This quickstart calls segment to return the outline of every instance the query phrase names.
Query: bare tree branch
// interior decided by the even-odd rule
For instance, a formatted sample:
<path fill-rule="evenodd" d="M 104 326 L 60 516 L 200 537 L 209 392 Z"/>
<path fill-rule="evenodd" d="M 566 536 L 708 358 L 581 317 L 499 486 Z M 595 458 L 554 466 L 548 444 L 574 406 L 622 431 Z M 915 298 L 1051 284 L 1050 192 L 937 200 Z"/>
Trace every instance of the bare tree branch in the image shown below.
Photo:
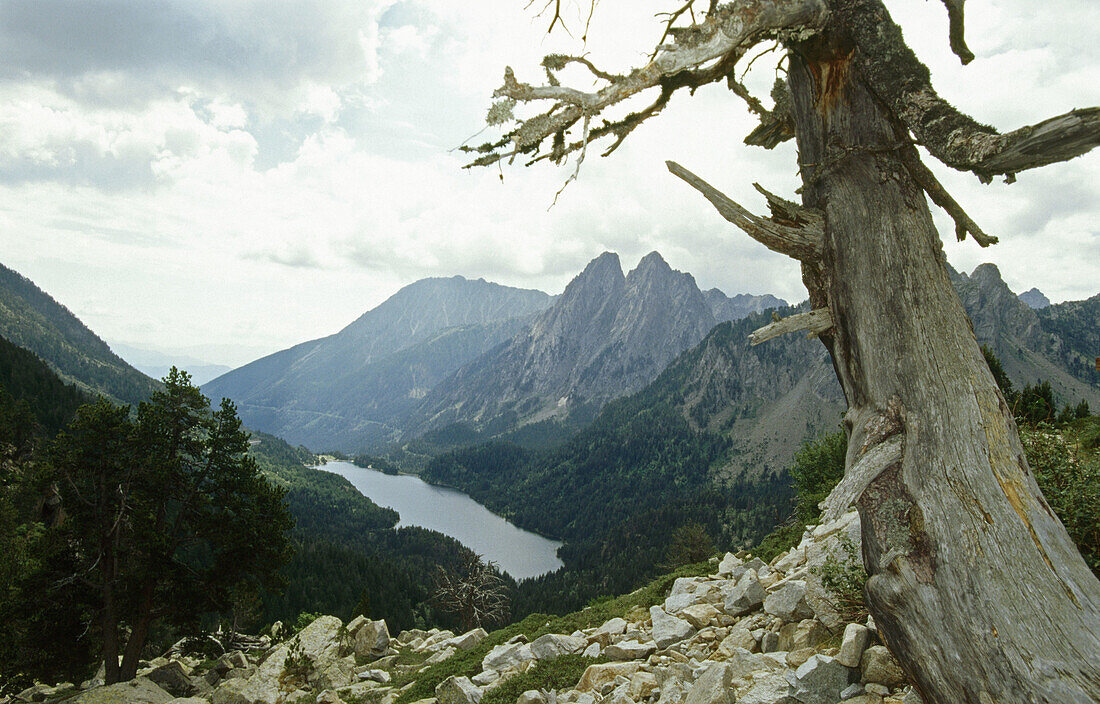
<path fill-rule="evenodd" d="M 506 68 L 503 86 L 494 93 L 494 98 L 505 98 L 521 102 L 552 101 L 552 107 L 547 111 L 521 122 L 499 142 L 463 149 L 483 154 L 469 166 L 485 166 L 505 158 L 514 159 L 518 153 L 535 153 L 547 138 L 556 142 L 551 158 L 558 162 L 567 154 L 583 147 L 585 140 L 564 146 L 564 134 L 584 117 L 595 118 L 605 109 L 649 89 L 660 88 L 663 94 L 648 109 L 591 131 L 590 140 L 614 133 L 619 139 L 608 152 L 612 151 L 628 132 L 660 110 L 674 91 L 681 88 L 693 89 L 729 75 L 738 59 L 758 42 L 787 30 L 810 32 L 822 22 L 826 12 L 824 0 L 737 0 L 733 3 L 712 7 L 703 21 L 685 28 L 672 28 L 670 33 L 676 40 L 672 46 L 660 46 L 656 55 L 647 65 L 624 76 L 602 72 L 585 59 L 574 57 L 554 57 L 581 63 L 607 84 L 595 91 L 589 92 L 554 84 L 536 86 L 517 81 L 511 68 Z"/>
<path fill-rule="evenodd" d="M 1001 174 L 1011 179 L 1020 171 L 1067 160 L 1086 153 L 1100 144 L 1100 108 L 1081 109 L 1003 134 L 962 113 L 936 93 L 931 84 L 929 72 L 903 40 L 900 29 L 877 0 L 855 0 L 844 5 L 836 21 L 850 30 L 853 41 L 857 44 L 861 74 L 875 94 L 886 103 L 911 131 L 917 142 L 925 146 L 936 158 L 955 169 L 974 172 L 984 183 Z"/>
<path fill-rule="evenodd" d="M 949 40 L 952 51 L 960 58 L 962 64 L 966 65 L 976 58 L 966 45 L 964 35 L 964 7 L 965 0 L 942 0 L 948 12 L 949 24 Z"/>
<path fill-rule="evenodd" d="M 833 327 L 833 321 L 830 312 L 827 308 L 821 308 L 779 319 L 775 322 L 758 329 L 750 334 L 750 344 L 754 346 L 784 334 L 803 330 L 807 330 L 811 337 L 819 335 L 827 331 Z"/>
<path fill-rule="evenodd" d="M 677 163 L 668 160 L 666 164 L 670 171 L 704 195 L 715 207 L 724 218 L 744 231 L 751 237 L 770 249 L 803 261 L 817 260 L 824 232 L 824 218 L 819 214 L 785 201 L 759 188 L 769 199 L 769 205 L 774 198 L 773 214 L 778 209 L 788 218 L 786 222 L 762 218 L 753 214 Z"/>
<path fill-rule="evenodd" d="M 899 150 L 900 155 L 908 171 L 929 196 L 934 203 L 946 211 L 955 220 L 957 241 L 963 241 L 969 233 L 980 246 L 987 247 L 998 242 L 998 238 L 984 233 L 920 159 L 915 147 L 910 146 Z"/>

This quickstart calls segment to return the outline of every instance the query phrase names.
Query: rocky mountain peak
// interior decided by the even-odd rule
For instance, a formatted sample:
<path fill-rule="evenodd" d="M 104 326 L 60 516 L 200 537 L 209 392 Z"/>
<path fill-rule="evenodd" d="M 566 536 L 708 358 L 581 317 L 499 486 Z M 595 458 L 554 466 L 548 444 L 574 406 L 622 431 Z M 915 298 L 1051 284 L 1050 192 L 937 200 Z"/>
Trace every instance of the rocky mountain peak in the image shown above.
<path fill-rule="evenodd" d="M 627 279 L 671 273 L 673 271 L 670 266 L 657 251 L 653 251 L 643 257 L 639 262 L 635 269 L 628 275 Z"/>
<path fill-rule="evenodd" d="M 1018 295 L 1019 299 L 1031 308 L 1037 310 L 1049 307 L 1051 304 L 1050 300 L 1038 289 L 1033 287 L 1032 289 Z"/>

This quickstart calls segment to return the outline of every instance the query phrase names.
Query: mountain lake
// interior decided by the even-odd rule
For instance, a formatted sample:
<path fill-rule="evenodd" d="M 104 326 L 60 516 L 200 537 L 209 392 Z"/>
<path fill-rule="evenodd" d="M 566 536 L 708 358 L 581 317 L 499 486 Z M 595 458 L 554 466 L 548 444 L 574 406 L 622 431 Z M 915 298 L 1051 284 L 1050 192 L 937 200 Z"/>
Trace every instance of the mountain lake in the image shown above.
<path fill-rule="evenodd" d="M 317 469 L 335 473 L 347 479 L 362 493 L 378 505 L 394 509 L 401 515 L 397 527 L 419 526 L 440 532 L 456 539 L 518 580 L 554 571 L 563 565 L 556 553 L 561 543 L 518 528 L 458 490 L 429 484 L 414 475 L 389 475 L 380 471 L 359 467 L 349 462 L 331 460 Z"/>

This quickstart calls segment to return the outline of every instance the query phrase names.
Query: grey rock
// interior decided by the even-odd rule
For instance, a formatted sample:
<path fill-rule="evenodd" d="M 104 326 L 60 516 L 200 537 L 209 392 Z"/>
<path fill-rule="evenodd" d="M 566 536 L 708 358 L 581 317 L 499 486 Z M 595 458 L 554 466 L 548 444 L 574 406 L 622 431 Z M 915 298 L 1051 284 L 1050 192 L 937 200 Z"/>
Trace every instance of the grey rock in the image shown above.
<path fill-rule="evenodd" d="M 819 654 L 811 657 L 792 674 L 787 675 L 792 688 L 790 695 L 803 704 L 835 704 L 839 701 L 840 695 L 851 683 L 852 671 L 837 662 L 831 657 Z"/>
<path fill-rule="evenodd" d="M 798 704 L 796 700 L 789 696 L 791 688 L 787 680 L 783 674 L 776 672 L 762 672 L 752 677 L 752 684 L 745 689 L 737 699 L 737 704 Z"/>
<path fill-rule="evenodd" d="M 646 642 L 644 643 L 633 640 L 625 640 L 617 643 L 613 643 L 603 650 L 603 655 L 612 661 L 620 661 L 643 660 L 653 653 L 657 650 L 657 644 L 653 642 Z"/>
<path fill-rule="evenodd" d="M 847 667 L 854 668 L 859 667 L 863 652 L 866 648 L 870 638 L 870 631 L 862 624 L 849 623 L 845 628 L 839 652 L 836 657 L 839 662 Z"/>
<path fill-rule="evenodd" d="M 179 697 L 171 700 L 166 704 L 209 704 L 209 699 L 196 696 L 190 697 Z"/>
<path fill-rule="evenodd" d="M 639 671 L 642 663 L 636 662 L 622 662 L 595 664 L 588 667 L 583 674 L 575 688 L 579 693 L 599 691 L 608 683 L 613 683 L 618 676 L 629 678 Z"/>
<path fill-rule="evenodd" d="M 733 704 L 734 700 L 731 691 L 731 666 L 727 663 L 714 663 L 705 670 L 691 687 L 683 701 L 683 704 Z"/>
<path fill-rule="evenodd" d="M 525 643 L 505 643 L 492 649 L 482 660 L 482 670 L 492 670 L 503 671 L 527 661 L 533 660 L 534 656 L 529 645 Z"/>
<path fill-rule="evenodd" d="M 857 682 L 849 685 L 846 689 L 841 692 L 841 700 L 844 700 L 863 694 L 864 690 L 863 686 Z"/>
<path fill-rule="evenodd" d="M 720 612 L 715 606 L 705 603 L 695 603 L 683 609 L 679 612 L 679 616 L 686 620 L 697 629 L 701 629 L 707 626 L 716 619 Z"/>
<path fill-rule="evenodd" d="M 494 670 L 484 670 L 471 678 L 472 682 L 478 686 L 485 687 L 500 679 L 501 677 L 500 673 Z"/>
<path fill-rule="evenodd" d="M 719 576 L 727 577 L 731 575 L 734 569 L 742 564 L 742 560 L 727 552 L 722 559 L 719 564 L 717 572 Z"/>
<path fill-rule="evenodd" d="M 758 642 L 748 630 L 742 626 L 736 626 L 731 629 L 729 633 L 720 643 L 718 647 L 718 652 L 728 657 L 736 648 L 741 648 L 751 652 L 758 649 Z"/>
<path fill-rule="evenodd" d="M 478 704 L 483 695 L 482 690 L 472 683 L 470 679 L 466 677 L 451 676 L 435 687 L 435 695 L 439 704 Z"/>
<path fill-rule="evenodd" d="M 68 704 L 165 704 L 174 697 L 146 677 L 139 677 L 130 681 L 99 687 L 83 692 L 68 700 Z"/>
<path fill-rule="evenodd" d="M 383 619 L 375 621 L 366 621 L 357 627 L 354 637 L 354 650 L 356 655 L 363 658 L 376 658 L 384 655 L 389 646 L 390 638 L 387 625 Z"/>
<path fill-rule="evenodd" d="M 621 618 L 617 617 L 609 620 L 596 629 L 595 634 L 604 633 L 610 635 L 618 635 L 623 634 L 627 630 L 628 622 Z"/>
<path fill-rule="evenodd" d="M 599 642 L 591 642 L 582 653 L 583 657 L 594 658 L 599 657 L 602 651 Z"/>
<path fill-rule="evenodd" d="M 246 656 L 240 651 L 231 651 L 224 654 L 215 661 L 212 668 L 223 674 L 234 668 L 247 668 L 250 664 Z"/>
<path fill-rule="evenodd" d="M 650 610 L 653 639 L 659 649 L 664 649 L 689 637 L 695 633 L 695 628 L 687 621 L 668 614 L 659 606 L 652 606 Z"/>
<path fill-rule="evenodd" d="M 779 634 L 775 632 L 769 631 L 763 634 L 760 639 L 760 651 L 763 653 L 769 653 L 779 650 Z"/>
<path fill-rule="evenodd" d="M 463 651 L 472 649 L 489 635 L 485 629 L 479 627 L 453 638 L 449 641 L 449 645 Z"/>
<path fill-rule="evenodd" d="M 531 654 L 538 660 L 548 660 L 564 655 L 581 651 L 588 645 L 585 638 L 555 634 L 545 634 L 529 644 Z"/>
<path fill-rule="evenodd" d="M 799 621 L 814 616 L 813 612 L 806 601 L 806 582 L 801 580 L 791 580 L 765 598 L 763 605 L 764 611 L 777 617 L 787 622 Z"/>
<path fill-rule="evenodd" d="M 171 661 L 147 673 L 147 678 L 174 697 L 186 697 L 193 693 L 194 687 L 190 677 L 179 661 Z"/>
<path fill-rule="evenodd" d="M 829 638 L 830 633 L 820 622 L 814 619 L 807 619 L 797 623 L 792 623 L 782 626 L 779 632 L 778 649 L 788 651 L 815 646 Z"/>
<path fill-rule="evenodd" d="M 431 655 L 430 657 L 425 660 L 424 665 L 433 665 L 448 659 L 454 655 L 457 651 L 454 647 L 444 647 Z"/>
<path fill-rule="evenodd" d="M 864 650 L 861 662 L 862 682 L 867 683 L 878 683 L 890 688 L 894 688 L 906 682 L 907 677 L 890 652 L 885 646 L 877 645 Z"/>
<path fill-rule="evenodd" d="M 516 704 L 546 704 L 548 699 L 540 692 L 536 690 L 529 690 L 522 693 L 516 700 Z"/>
<path fill-rule="evenodd" d="M 732 616 L 739 616 L 758 609 L 762 604 L 767 594 L 754 570 L 747 570 L 732 588 L 726 592 L 724 605 L 726 613 Z"/>

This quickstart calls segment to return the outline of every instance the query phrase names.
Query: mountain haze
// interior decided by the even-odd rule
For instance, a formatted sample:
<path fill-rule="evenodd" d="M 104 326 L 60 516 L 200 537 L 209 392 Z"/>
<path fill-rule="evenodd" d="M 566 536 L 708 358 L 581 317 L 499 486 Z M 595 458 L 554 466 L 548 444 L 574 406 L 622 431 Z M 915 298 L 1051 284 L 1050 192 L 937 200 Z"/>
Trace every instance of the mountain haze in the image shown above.
<path fill-rule="evenodd" d="M 16 345 L 32 352 L 49 365 L 63 381 L 74 384 L 85 392 L 104 395 L 119 402 L 136 404 L 146 399 L 157 387 L 157 382 L 138 371 L 113 352 L 108 345 L 66 308 L 19 273 L 0 264 L 0 336 Z"/>
<path fill-rule="evenodd" d="M 246 425 L 321 449 L 359 450 L 365 444 L 389 441 L 398 431 L 395 423 L 447 373 L 518 332 L 525 318 L 545 308 L 552 300 L 548 294 L 457 277 L 420 280 L 406 287 L 335 334 L 275 353 L 227 373 L 203 386 L 203 392 L 215 399 L 225 396 L 234 400 Z"/>
<path fill-rule="evenodd" d="M 697 344 L 725 316 L 744 315 L 743 311 L 781 301 L 770 296 L 728 298 L 719 291 L 701 292 L 690 274 L 672 270 L 656 251 L 644 257 L 633 271 L 624 276 L 617 254 L 607 252 L 594 259 L 566 288 L 554 305 L 537 317 L 529 328 L 506 344 L 469 363 L 434 389 L 417 411 L 422 420 L 410 428 L 413 433 L 458 422 L 483 425 L 503 417 L 521 423 L 579 411 L 593 412 L 609 400 L 637 391 L 653 380 L 679 353 Z"/>

